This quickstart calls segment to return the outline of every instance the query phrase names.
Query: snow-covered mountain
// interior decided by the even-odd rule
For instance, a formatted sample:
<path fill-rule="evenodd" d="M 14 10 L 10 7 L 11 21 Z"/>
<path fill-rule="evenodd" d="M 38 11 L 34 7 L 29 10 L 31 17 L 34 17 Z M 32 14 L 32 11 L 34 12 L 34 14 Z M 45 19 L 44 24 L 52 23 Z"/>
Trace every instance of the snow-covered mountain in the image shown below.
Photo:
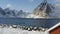
<path fill-rule="evenodd" d="M 27 18 L 25 17 L 31 13 L 25 12 L 22 11 L 24 10 L 20 10 L 17 14 L 17 17 L 20 17 Z"/>
<path fill-rule="evenodd" d="M 0 16 L 2 16 L 6 15 L 5 11 L 0 7 Z"/>
<path fill-rule="evenodd" d="M 58 4 L 51 4 L 49 3 L 45 0 L 39 4 L 33 11 L 32 14 L 28 15 L 27 18 L 60 18 L 60 5 Z"/>
<path fill-rule="evenodd" d="M 22 10 L 19 11 L 14 9 L 14 10 L 8 8 L 2 9 L 0 6 L 0 17 L 15 17 L 24 18 L 30 13 L 25 12 Z"/>
<path fill-rule="evenodd" d="M 22 10 L 18 10 L 20 11 L 13 9 L 8 8 L 2 9 L 0 6 L 0 17 L 7 17 L 5 18 L 9 17 L 13 17 L 26 18 L 49 18 L 54 17 L 52 18 L 56 17 L 54 18 L 60 18 L 60 4 L 51 5 L 51 3 L 50 5 L 47 1 L 43 1 L 45 2 L 40 3 L 33 11 L 32 13 L 25 12 Z"/>
<path fill-rule="evenodd" d="M 31 18 L 48 18 L 52 17 L 51 15 L 52 11 L 53 13 L 54 7 L 53 5 L 48 3 L 47 0 L 43 0 L 33 11 L 31 15 Z"/>

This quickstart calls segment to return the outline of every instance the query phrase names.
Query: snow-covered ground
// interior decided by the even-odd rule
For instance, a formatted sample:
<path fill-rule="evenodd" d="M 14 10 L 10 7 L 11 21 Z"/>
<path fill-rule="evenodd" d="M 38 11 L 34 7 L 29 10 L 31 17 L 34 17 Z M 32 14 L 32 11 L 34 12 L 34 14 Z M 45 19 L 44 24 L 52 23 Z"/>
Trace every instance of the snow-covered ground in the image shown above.
<path fill-rule="evenodd" d="M 33 31 L 23 30 L 19 28 L 15 28 L 9 27 L 10 28 L 6 27 L 3 27 L 5 28 L 0 28 L 0 34 L 48 34 L 48 33 L 41 31 Z"/>

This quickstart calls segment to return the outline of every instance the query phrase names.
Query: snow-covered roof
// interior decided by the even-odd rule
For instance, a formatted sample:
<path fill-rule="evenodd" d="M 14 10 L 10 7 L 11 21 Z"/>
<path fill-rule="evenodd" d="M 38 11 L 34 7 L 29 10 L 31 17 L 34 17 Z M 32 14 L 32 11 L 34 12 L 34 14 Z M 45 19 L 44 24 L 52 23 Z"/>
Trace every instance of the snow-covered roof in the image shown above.
<path fill-rule="evenodd" d="M 60 21 L 59 23 L 50 28 L 46 31 L 44 32 L 48 32 L 59 26 L 60 26 Z"/>

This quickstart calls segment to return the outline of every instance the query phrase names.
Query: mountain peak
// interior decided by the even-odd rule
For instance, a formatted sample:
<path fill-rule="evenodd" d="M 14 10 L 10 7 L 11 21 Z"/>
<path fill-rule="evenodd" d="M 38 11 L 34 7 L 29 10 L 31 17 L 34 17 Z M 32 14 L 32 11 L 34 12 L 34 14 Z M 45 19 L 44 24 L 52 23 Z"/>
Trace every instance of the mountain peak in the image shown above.
<path fill-rule="evenodd" d="M 53 8 L 52 10 L 52 5 L 51 5 L 46 1 L 48 0 L 44 0 L 39 4 L 41 5 L 39 5 L 34 9 L 33 14 L 35 15 L 39 15 L 41 17 L 45 17 L 50 16 L 50 12 L 52 12 Z"/>

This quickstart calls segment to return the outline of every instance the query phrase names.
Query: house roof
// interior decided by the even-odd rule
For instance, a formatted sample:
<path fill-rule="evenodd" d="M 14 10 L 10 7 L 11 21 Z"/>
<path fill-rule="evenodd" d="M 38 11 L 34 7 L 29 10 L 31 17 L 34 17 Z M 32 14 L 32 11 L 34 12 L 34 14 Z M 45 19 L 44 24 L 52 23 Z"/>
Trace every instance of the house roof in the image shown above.
<path fill-rule="evenodd" d="M 60 26 L 60 21 L 59 23 L 50 28 L 46 31 L 44 32 L 48 32 L 59 26 Z"/>

